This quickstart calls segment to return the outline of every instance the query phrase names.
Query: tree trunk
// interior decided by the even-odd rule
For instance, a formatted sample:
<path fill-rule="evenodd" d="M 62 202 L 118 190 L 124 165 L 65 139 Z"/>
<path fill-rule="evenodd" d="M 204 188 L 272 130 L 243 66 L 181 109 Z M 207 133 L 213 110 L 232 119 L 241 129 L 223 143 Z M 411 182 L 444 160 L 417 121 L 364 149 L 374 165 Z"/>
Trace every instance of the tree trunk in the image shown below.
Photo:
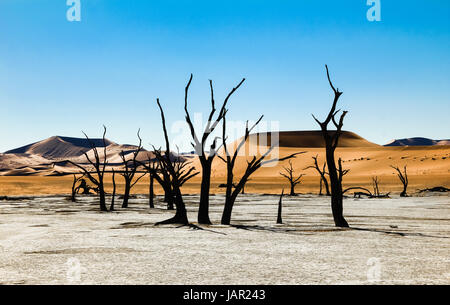
<path fill-rule="evenodd" d="M 131 185 L 131 181 L 129 179 L 125 179 L 125 188 L 123 198 L 122 208 L 128 208 L 128 204 L 130 193 Z"/>
<path fill-rule="evenodd" d="M 282 201 L 283 193 L 282 193 L 279 200 L 278 207 L 277 224 L 282 224 Z"/>
<path fill-rule="evenodd" d="M 339 179 L 334 158 L 334 149 L 327 145 L 326 150 L 326 156 L 327 160 L 328 172 L 330 177 L 331 191 L 331 206 L 334 220 L 336 227 L 349 227 L 348 223 L 343 216 L 343 197 L 341 181 Z"/>
<path fill-rule="evenodd" d="M 172 193 L 170 192 L 166 192 L 168 193 L 164 195 L 168 197 L 166 199 L 167 205 L 167 209 L 170 210 L 175 210 L 174 202 L 174 198 Z"/>
<path fill-rule="evenodd" d="M 233 201 L 232 203 L 230 198 L 227 198 L 225 202 L 224 209 L 223 214 L 222 212 L 221 224 L 224 225 L 230 225 L 232 212 L 234 202 L 233 204 Z"/>
<path fill-rule="evenodd" d="M 169 198 L 171 197 L 170 193 L 165 187 L 164 190 L 164 197 L 163 201 L 167 203 L 169 202 Z"/>
<path fill-rule="evenodd" d="M 290 192 L 290 196 L 295 196 L 295 186 L 292 182 L 291 184 Z"/>
<path fill-rule="evenodd" d="M 209 216 L 209 194 L 210 190 L 211 168 L 211 163 L 208 161 L 201 162 L 202 168 L 202 173 L 201 190 L 199 207 L 198 216 L 198 224 L 211 224 Z"/>
<path fill-rule="evenodd" d="M 174 203 L 174 197 L 171 186 L 170 185 L 166 185 L 165 188 L 163 185 L 164 191 L 164 202 L 168 203 L 167 204 L 167 209 L 170 210 L 175 210 Z"/>
<path fill-rule="evenodd" d="M 150 208 L 154 209 L 154 178 L 152 174 L 150 174 L 150 178 L 149 195 L 149 204 Z"/>
<path fill-rule="evenodd" d="M 72 192 L 71 199 L 72 202 L 76 202 L 76 189 L 74 188 L 72 188 Z"/>
<path fill-rule="evenodd" d="M 113 171 L 112 181 L 113 183 L 113 189 L 111 203 L 110 207 L 110 211 L 114 211 L 115 209 L 115 201 L 116 189 L 115 176 L 115 172 Z"/>
<path fill-rule="evenodd" d="M 229 163 L 227 163 L 227 179 L 225 197 L 225 202 L 224 209 L 222 214 L 221 223 L 223 225 L 230 225 L 233 203 L 230 202 L 231 197 L 233 192 L 233 181 L 234 177 L 233 173 L 233 169 Z"/>
<path fill-rule="evenodd" d="M 407 187 L 405 186 L 404 185 L 403 190 L 400 194 L 400 197 L 407 197 L 407 192 L 406 194 Z"/>
<path fill-rule="evenodd" d="M 160 222 L 156 223 L 155 225 L 171 224 L 175 224 L 188 225 L 189 224 L 187 216 L 187 212 L 183 201 L 181 193 L 179 189 L 175 190 L 174 191 L 175 195 L 175 199 L 174 199 L 176 207 L 176 211 L 175 216 L 167 220 Z"/>
<path fill-rule="evenodd" d="M 236 199 L 239 192 L 235 192 L 230 196 L 227 197 L 225 203 L 224 210 L 222 215 L 221 224 L 226 225 L 230 225 L 233 207 Z"/>
<path fill-rule="evenodd" d="M 101 211 L 108 211 L 107 207 L 106 206 L 105 193 L 104 189 L 103 182 L 101 182 L 98 187 L 99 189 L 100 203 L 100 207 Z"/>

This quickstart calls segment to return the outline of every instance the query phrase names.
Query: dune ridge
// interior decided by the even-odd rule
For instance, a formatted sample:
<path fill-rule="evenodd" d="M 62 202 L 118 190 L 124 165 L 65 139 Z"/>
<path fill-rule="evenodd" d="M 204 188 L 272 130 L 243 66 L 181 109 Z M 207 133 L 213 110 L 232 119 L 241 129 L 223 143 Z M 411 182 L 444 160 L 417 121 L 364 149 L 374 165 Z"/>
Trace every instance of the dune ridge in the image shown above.
<path fill-rule="evenodd" d="M 434 186 L 430 184 L 435 176 L 437 180 L 450 174 L 450 145 L 418 146 L 395 146 L 391 147 L 381 146 L 370 142 L 352 132 L 345 131 L 341 138 L 336 157 L 342 157 L 344 167 L 351 170 L 346 179 L 367 179 L 375 175 L 379 175 L 386 181 L 396 182 L 390 165 L 408 165 L 409 172 L 413 175 L 412 181 L 417 181 L 417 186 Z M 93 152 L 71 137 L 67 142 L 65 137 L 53 137 L 46 140 L 31 144 L 12 151 L 18 151 L 23 153 L 10 153 L 0 154 L 0 176 L 59 176 L 79 172 L 79 169 L 64 160 L 69 160 L 87 165 L 87 161 L 83 153 L 93 158 Z M 295 158 L 293 162 L 296 172 L 305 172 L 307 180 L 316 180 L 316 173 L 312 169 L 305 171 L 304 169 L 312 164 L 312 157 L 318 154 L 321 164 L 324 160 L 324 153 L 322 136 L 320 131 L 284 131 L 279 133 L 279 143 L 275 153 L 282 156 L 301 151 L 307 152 Z M 239 156 L 235 168 L 237 177 L 245 170 L 249 154 L 268 150 L 267 143 L 261 143 L 262 135 L 267 136 L 270 144 L 272 133 L 252 134 Z M 137 147 L 133 145 L 120 145 L 108 140 L 107 154 L 108 170 L 119 167 L 122 162 L 120 155 L 123 150 L 126 159 L 130 159 Z M 281 162 L 270 167 L 261 168 L 253 177 L 255 181 L 263 179 L 282 182 L 279 173 L 287 163 Z M 217 158 L 213 163 L 212 178 L 222 180 L 226 172 L 224 163 Z M 144 150 L 138 155 L 138 160 L 144 162 L 149 159 L 154 159 L 154 153 Z M 192 159 L 192 165 L 200 171 L 201 167 L 195 155 L 186 155 L 182 157 Z M 445 179 L 436 181 L 448 187 Z M 103 148 L 98 149 L 101 160 L 103 157 Z M 239 140 L 229 143 L 234 146 Z M 75 154 L 79 156 L 69 157 L 62 157 Z M 58 147 L 53 147 L 50 143 L 54 143 Z M 54 158 L 46 158 L 47 154 Z M 69 151 L 63 151 L 65 146 Z M 40 154 L 29 153 L 34 151 Z"/>
<path fill-rule="evenodd" d="M 278 138 L 278 147 L 284 147 L 321 148 L 325 146 L 321 130 L 311 130 L 309 131 L 281 131 L 277 133 L 270 132 L 258 133 L 250 135 L 249 140 L 250 144 L 254 144 L 264 146 L 270 146 L 273 141 L 277 142 L 277 136 Z M 370 142 L 355 133 L 348 131 L 342 131 L 338 144 L 339 147 L 380 147 L 380 145 Z M 333 135 L 335 131 L 330 131 L 329 134 Z M 266 138 L 268 142 L 264 142 Z"/>
<path fill-rule="evenodd" d="M 439 140 L 435 140 L 427 138 L 419 137 L 415 137 L 411 138 L 407 138 L 394 140 L 384 146 L 388 147 L 393 146 L 426 146 L 445 145 L 450 145 L 450 139 Z"/>
<path fill-rule="evenodd" d="M 37 155 L 49 159 L 60 159 L 80 156 L 91 149 L 88 139 L 57 136 L 52 136 L 50 138 L 40 141 L 15 149 L 5 152 L 5 154 L 22 154 Z M 103 147 L 103 139 L 91 139 L 91 142 L 97 147 Z M 106 139 L 105 142 L 107 146 L 115 143 Z"/>

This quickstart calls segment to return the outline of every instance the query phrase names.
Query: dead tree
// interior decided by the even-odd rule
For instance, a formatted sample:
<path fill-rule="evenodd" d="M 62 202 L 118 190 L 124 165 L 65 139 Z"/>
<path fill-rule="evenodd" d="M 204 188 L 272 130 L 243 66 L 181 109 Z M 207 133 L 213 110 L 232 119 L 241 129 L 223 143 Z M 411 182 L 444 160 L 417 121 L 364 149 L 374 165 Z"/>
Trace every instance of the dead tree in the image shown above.
<path fill-rule="evenodd" d="M 340 92 L 339 89 L 335 89 L 329 75 L 328 67 L 326 65 L 327 77 L 330 85 L 334 93 L 334 100 L 327 118 L 321 123 L 313 114 L 313 117 L 320 126 L 325 143 L 326 153 L 326 159 L 331 187 L 331 202 L 332 212 L 335 224 L 338 227 L 348 227 L 348 224 L 343 215 L 343 200 L 342 179 L 342 175 L 338 175 L 338 171 L 336 167 L 334 154 L 337 147 L 342 130 L 344 118 L 348 111 L 343 111 L 338 122 L 335 117 L 341 110 L 336 110 L 337 103 L 343 92 Z M 328 125 L 331 121 L 337 129 L 333 132 L 328 131 Z"/>
<path fill-rule="evenodd" d="M 154 202 L 154 196 L 155 198 L 154 191 L 154 179 L 153 174 L 150 173 L 149 182 L 149 207 L 153 209 L 154 207 L 155 209 Z"/>
<path fill-rule="evenodd" d="M 435 187 L 423 189 L 418 190 L 419 193 L 430 192 L 450 192 L 450 189 L 442 186 L 438 186 L 436 187 Z"/>
<path fill-rule="evenodd" d="M 407 197 L 407 189 L 409 181 L 408 180 L 407 171 L 407 167 L 405 164 L 404 169 L 403 173 L 398 166 L 391 166 L 396 172 L 397 175 L 403 185 L 403 190 L 400 194 L 401 197 Z"/>
<path fill-rule="evenodd" d="M 105 136 L 106 134 L 106 127 L 104 126 L 104 130 L 102 139 L 103 141 L 103 153 L 104 155 L 102 159 L 100 157 L 96 146 L 84 132 L 83 132 L 94 154 L 94 160 L 91 159 L 86 152 L 84 154 L 89 164 L 93 167 L 95 171 L 91 172 L 89 168 L 76 163 L 68 159 L 67 162 L 73 165 L 82 170 L 85 176 L 94 184 L 99 195 L 100 203 L 100 211 L 108 211 L 106 206 L 104 184 L 104 176 L 107 163 L 107 148 Z"/>
<path fill-rule="evenodd" d="M 389 198 L 390 193 L 382 194 L 379 189 L 379 185 L 380 181 L 377 176 L 373 177 L 372 178 L 373 193 L 371 197 L 372 198 Z"/>
<path fill-rule="evenodd" d="M 251 132 L 259 123 L 263 117 L 262 115 L 257 122 L 249 129 L 248 120 L 246 124 L 245 134 L 237 146 L 233 154 L 231 155 L 226 143 L 226 119 L 224 115 L 222 122 L 223 122 L 223 134 L 222 139 L 225 156 L 219 156 L 220 159 L 226 163 L 227 169 L 227 178 L 225 199 L 225 203 L 221 221 L 221 224 L 229 225 L 231 221 L 232 210 L 237 197 L 242 190 L 252 174 L 262 166 L 269 163 L 287 160 L 295 157 L 295 156 L 304 152 L 295 153 L 282 158 L 276 158 L 268 160 L 264 160 L 271 152 L 275 146 L 273 145 L 264 153 L 258 157 L 254 155 L 249 162 L 247 159 L 247 166 L 243 175 L 235 185 L 233 190 L 234 172 L 234 168 L 238 154 L 248 139 Z"/>
<path fill-rule="evenodd" d="M 112 169 L 112 175 L 113 189 L 111 201 L 110 207 L 110 211 L 114 211 L 115 198 L 116 192 L 116 188 L 115 175 L 115 171 L 116 170 Z"/>
<path fill-rule="evenodd" d="M 320 166 L 319 168 L 318 159 L 318 155 L 312 157 L 314 161 L 314 164 L 305 168 L 305 170 L 310 168 L 314 169 L 319 173 L 320 177 L 320 182 L 319 195 L 322 195 L 322 184 L 325 188 L 326 194 L 328 196 L 332 195 L 330 194 L 329 185 L 326 176 L 327 175 L 326 168 L 327 163 L 325 161 L 321 170 Z"/>
<path fill-rule="evenodd" d="M 164 200 L 167 204 L 167 210 L 175 210 L 173 199 L 173 194 L 171 184 L 171 180 L 168 171 L 162 170 L 161 165 L 157 158 L 155 161 L 149 158 L 147 163 L 139 162 L 140 165 L 143 166 L 148 173 L 150 178 L 149 193 L 149 204 L 150 208 L 154 208 L 154 179 L 158 182 L 163 189 L 164 193 Z"/>
<path fill-rule="evenodd" d="M 155 224 L 157 225 L 170 224 L 189 225 L 185 204 L 182 197 L 181 186 L 187 181 L 199 173 L 192 167 L 186 170 L 186 165 L 183 166 L 175 164 L 171 158 L 170 151 L 170 147 L 165 118 L 163 110 L 158 99 L 156 100 L 160 111 L 162 124 L 164 135 L 166 149 L 164 153 L 159 149 L 154 148 L 154 153 L 159 163 L 161 171 L 168 174 L 170 176 L 172 197 L 176 207 L 176 212 L 175 216 L 167 220 Z M 157 175 L 153 175 L 160 183 L 164 183 L 162 178 Z"/>
<path fill-rule="evenodd" d="M 343 194 L 344 194 L 351 190 L 362 190 L 362 192 L 354 192 L 354 198 L 361 198 L 361 196 L 366 196 L 369 198 L 389 198 L 389 194 L 391 193 L 381 194 L 381 193 L 378 195 L 372 194 L 372 192 L 366 188 L 362 187 L 350 187 L 344 190 L 343 189 Z"/>
<path fill-rule="evenodd" d="M 378 197 L 379 195 L 380 197 L 379 185 L 379 181 L 377 176 L 373 177 L 372 178 L 373 194 L 373 195 Z"/>
<path fill-rule="evenodd" d="M 348 191 L 357 190 L 361 190 L 365 192 L 357 192 L 353 193 L 353 197 L 355 198 L 356 197 L 361 198 L 361 196 L 366 196 L 370 198 L 378 198 L 377 194 L 378 190 L 378 177 L 372 177 L 372 182 L 374 189 L 374 193 L 373 193 L 364 187 L 358 186 L 354 186 L 347 188 L 342 191 L 342 195 L 348 192 Z M 340 158 L 339 159 L 339 167 L 338 172 L 342 172 L 342 162 Z M 347 170 L 346 174 L 347 173 L 351 170 Z"/>
<path fill-rule="evenodd" d="M 163 201 L 167 202 L 168 210 L 175 210 L 174 205 L 174 195 L 172 183 L 172 178 L 168 171 L 160 169 L 165 165 L 160 166 L 160 162 L 158 161 L 154 162 L 149 159 L 148 164 L 137 162 L 141 165 L 146 169 L 150 177 L 149 196 L 149 202 L 150 208 L 154 208 L 153 197 L 154 199 L 154 178 L 159 183 L 164 190 L 165 194 L 164 197 L 168 199 Z M 199 174 L 199 172 L 192 173 L 196 170 L 193 166 L 188 169 L 188 167 L 191 163 L 186 159 L 178 156 L 170 159 L 175 171 L 175 173 L 178 179 L 180 188 L 189 180 Z M 155 153 L 159 152 L 162 155 L 160 150 L 157 150 L 153 152 Z M 162 178 L 158 175 L 161 174 Z"/>
<path fill-rule="evenodd" d="M 161 171 L 162 176 L 163 178 L 160 183 L 164 191 L 164 201 L 167 205 L 167 209 L 170 210 L 175 210 L 174 203 L 173 193 L 172 188 L 172 183 L 170 175 L 167 171 Z"/>
<path fill-rule="evenodd" d="M 361 190 L 364 192 L 355 192 L 354 194 L 354 198 L 359 197 L 357 198 L 361 198 L 361 196 L 366 196 L 369 198 L 389 198 L 390 193 L 382 194 L 380 193 L 378 183 L 379 185 L 379 182 L 378 177 L 372 177 L 373 194 L 370 190 L 366 188 L 357 186 L 358 187 L 350 187 L 344 190 L 343 191 L 343 195 L 344 194 L 351 190 Z M 349 172 L 349 170 L 342 170 L 342 162 L 340 158 L 339 161 L 339 172 L 342 172 L 342 176 Z"/>
<path fill-rule="evenodd" d="M 73 180 L 72 189 L 71 200 L 72 202 L 76 202 L 76 195 L 78 191 L 80 188 L 80 186 L 76 187 L 76 185 L 84 176 L 84 174 L 79 177 L 76 176 L 76 174 L 73 174 Z"/>
<path fill-rule="evenodd" d="M 148 169 L 149 177 L 149 207 L 153 209 L 155 207 L 154 204 L 154 196 L 155 198 L 154 191 L 154 181 L 155 177 L 153 176 L 157 173 L 158 169 L 158 166 L 156 162 L 152 162 L 152 161 L 149 157 L 148 165 L 149 171 Z"/>
<path fill-rule="evenodd" d="M 277 220 L 277 224 L 281 224 L 283 223 L 282 220 L 282 200 L 284 193 L 284 189 L 283 189 L 279 199 L 278 208 Z"/>
<path fill-rule="evenodd" d="M 227 186 L 227 184 L 223 183 L 224 184 L 219 184 L 219 186 L 217 187 L 222 188 L 226 188 Z M 245 185 L 242 189 L 241 194 L 245 194 Z M 234 182 L 232 185 L 233 188 L 236 188 L 236 184 Z M 251 180 L 252 179 L 248 179 L 248 181 L 247 182 Z"/>
<path fill-rule="evenodd" d="M 139 140 L 139 143 L 136 150 L 132 153 L 132 158 L 127 160 L 124 151 L 120 152 L 120 157 L 121 157 L 124 169 L 121 173 L 123 177 L 125 182 L 125 186 L 123 198 L 122 208 L 127 208 L 132 187 L 141 179 L 146 175 L 145 173 L 137 178 L 133 183 L 138 167 L 137 157 L 142 149 L 142 140 L 140 136 L 140 131 L 138 130 L 137 136 Z"/>
<path fill-rule="evenodd" d="M 343 169 L 342 164 L 342 160 L 340 157 L 338 160 L 338 168 L 337 172 L 338 174 L 338 178 L 342 186 L 343 177 L 351 171 L 348 169 Z"/>
<path fill-rule="evenodd" d="M 305 175 L 301 174 L 297 177 L 294 174 L 295 170 L 294 172 L 292 161 L 290 159 L 289 161 L 289 167 L 283 167 L 283 168 L 285 172 L 280 172 L 280 175 L 287 179 L 289 179 L 288 180 L 290 184 L 290 196 L 294 196 L 296 195 L 295 190 L 296 185 L 300 184 L 301 182 L 301 178 Z"/>
<path fill-rule="evenodd" d="M 89 186 L 84 178 L 81 178 L 80 180 L 80 184 L 76 187 L 75 191 L 77 194 L 81 192 L 79 191 L 82 190 L 82 194 L 85 195 L 89 195 L 90 193 L 91 195 L 90 190 L 92 190 L 97 194 L 98 194 L 98 190 L 97 188 L 93 188 Z"/>
<path fill-rule="evenodd" d="M 230 98 L 237 89 L 242 85 L 245 80 L 244 78 L 236 87 L 231 90 L 225 99 L 219 112 L 218 116 L 214 118 L 216 110 L 215 105 L 213 84 L 211 80 L 209 81 L 210 85 L 211 101 L 211 109 L 206 126 L 201 137 L 198 137 L 196 132 L 188 110 L 188 91 L 193 77 L 191 73 L 189 81 L 185 89 L 185 107 L 186 121 L 189 127 L 193 141 L 192 145 L 200 161 L 202 168 L 202 175 L 199 207 L 198 214 L 198 223 L 203 224 L 211 224 L 209 216 L 209 199 L 211 175 L 212 163 L 220 147 L 217 147 L 216 138 L 213 141 L 208 152 L 205 151 L 208 138 L 215 129 L 220 121 L 224 118 L 226 112 L 225 108 Z"/>
<path fill-rule="evenodd" d="M 179 182 L 180 187 L 182 187 L 187 181 L 196 176 L 201 173 L 199 172 L 195 172 L 195 167 L 191 167 L 191 162 L 187 159 L 181 157 L 177 157 L 173 162 L 177 179 Z M 178 156 L 180 155 L 178 151 Z"/>
<path fill-rule="evenodd" d="M 149 186 L 149 206 L 150 208 L 154 208 L 154 196 L 155 198 L 154 189 L 154 180 L 156 180 L 161 186 L 165 192 L 165 193 L 169 193 L 166 190 L 167 181 L 164 181 L 164 178 L 161 178 L 159 174 L 162 174 L 163 171 L 160 168 L 159 162 L 152 160 L 149 156 L 148 161 L 148 163 L 139 162 L 140 165 L 145 168 L 145 169 L 148 173 L 150 179 Z"/>

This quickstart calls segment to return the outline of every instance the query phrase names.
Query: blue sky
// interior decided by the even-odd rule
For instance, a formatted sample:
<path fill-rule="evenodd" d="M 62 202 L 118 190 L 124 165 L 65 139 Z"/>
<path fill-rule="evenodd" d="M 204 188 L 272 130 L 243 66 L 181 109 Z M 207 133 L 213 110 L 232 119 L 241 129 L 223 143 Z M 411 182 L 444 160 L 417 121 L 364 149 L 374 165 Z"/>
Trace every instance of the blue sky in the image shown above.
<path fill-rule="evenodd" d="M 349 111 L 344 127 L 376 143 L 383 144 L 394 138 L 420 136 L 434 138 L 450 138 L 450 2 L 446 0 L 381 0 L 381 22 L 369 22 L 365 15 L 369 8 L 365 0 L 227 1 L 194 1 L 178 0 L 153 1 L 81 0 L 81 22 L 69 22 L 66 18 L 66 0 L 0 0 L 0 152 L 55 135 L 82 136 L 81 129 L 93 137 L 101 135 L 101 124 L 108 125 L 108 138 L 121 143 L 136 143 L 136 129 L 140 128 L 145 143 L 162 144 L 162 135 L 155 100 L 158 96 L 166 110 L 169 125 L 184 118 L 183 109 L 184 87 L 190 73 L 194 74 L 190 106 L 193 112 L 202 112 L 209 107 L 209 78 L 214 80 L 218 103 L 243 76 L 247 81 L 230 102 L 229 120 L 256 119 L 262 113 L 267 121 L 280 121 L 280 130 L 305 130 L 318 129 L 310 113 L 324 117 L 333 98 L 326 79 L 324 64 L 328 64 L 335 84 L 342 90 L 341 107 Z"/>

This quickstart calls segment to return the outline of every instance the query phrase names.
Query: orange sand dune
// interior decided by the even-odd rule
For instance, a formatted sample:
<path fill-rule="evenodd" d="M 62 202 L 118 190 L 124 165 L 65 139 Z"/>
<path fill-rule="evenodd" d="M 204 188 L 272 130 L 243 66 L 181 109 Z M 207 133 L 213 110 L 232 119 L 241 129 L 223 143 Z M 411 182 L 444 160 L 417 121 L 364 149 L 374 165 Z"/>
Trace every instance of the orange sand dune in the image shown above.
<path fill-rule="evenodd" d="M 249 138 L 250 143 L 254 145 L 260 144 L 261 145 L 265 145 L 278 142 L 278 147 L 302 147 L 315 148 L 324 147 L 325 145 L 322 134 L 322 132 L 317 130 L 318 131 L 282 131 L 278 133 L 260 133 L 251 135 Z M 379 145 L 368 141 L 353 132 L 343 131 L 340 137 L 338 144 L 339 147 L 379 147 Z M 334 135 L 334 131 L 329 131 L 330 135 Z"/>
<path fill-rule="evenodd" d="M 400 192 L 401 184 L 390 165 L 407 166 L 410 183 L 409 189 L 412 194 L 418 189 L 440 186 L 450 187 L 450 146 L 436 146 L 434 147 L 408 147 L 348 148 L 338 148 L 335 156 L 343 158 L 343 167 L 351 170 L 344 178 L 344 187 L 361 186 L 371 189 L 371 180 L 372 176 L 378 176 L 380 181 L 380 191 L 385 192 Z M 28 195 L 51 194 L 69 194 L 72 182 L 72 176 L 54 177 L 30 176 L 26 177 L 4 177 L 0 178 L 0 195 Z M 246 187 L 246 193 L 279 193 L 282 188 L 288 189 L 288 182 L 278 174 L 288 164 L 288 160 L 269 167 L 263 167 L 254 174 Z M 324 161 L 324 150 L 316 148 L 305 148 L 306 153 L 299 156 L 293 160 L 293 166 L 296 172 L 305 174 L 303 181 L 296 189 L 298 193 L 317 193 L 319 186 L 319 175 L 312 169 L 305 170 L 313 161 L 311 157 L 317 155 L 320 163 Z M 213 161 L 212 188 L 212 193 L 223 193 L 224 189 L 218 185 L 225 182 L 225 164 L 217 158 Z M 188 182 L 182 190 L 186 193 L 198 193 L 200 189 L 200 176 Z M 133 193 L 139 193 L 144 194 L 148 192 L 148 178 L 144 178 L 133 189 Z M 238 178 L 245 168 L 247 158 L 241 155 L 237 161 L 235 173 Z M 281 157 L 300 150 L 296 148 L 280 148 L 279 153 Z M 120 177 L 116 179 L 119 185 L 118 192 L 123 189 L 123 182 Z M 198 160 L 194 160 L 193 165 L 200 170 Z M 109 176 L 107 187 L 111 191 L 112 185 Z M 157 193 L 163 193 L 158 186 Z"/>
<path fill-rule="evenodd" d="M 47 139 L 9 151 L 6 153 L 39 155 L 48 159 L 67 159 L 65 158 L 80 156 L 91 149 L 88 140 L 81 138 L 62 137 L 58 136 L 54 136 Z M 96 146 L 101 146 L 103 142 L 101 139 L 90 139 Z M 110 140 L 105 140 L 106 145 L 114 144 Z"/>
<path fill-rule="evenodd" d="M 401 191 L 401 185 L 391 165 L 402 167 L 406 164 L 410 182 L 409 191 L 413 193 L 418 189 L 440 186 L 450 187 L 450 146 L 446 145 L 429 146 L 391 147 L 384 147 L 369 142 L 353 133 L 345 132 L 336 151 L 336 158 L 342 158 L 344 168 L 351 170 L 344 178 L 344 187 L 361 186 L 371 189 L 372 177 L 379 176 L 381 192 L 397 192 Z M 297 156 L 292 162 L 296 174 L 305 174 L 302 183 L 295 189 L 300 193 L 317 193 L 319 186 L 319 176 L 315 170 L 306 168 L 314 163 L 312 157 L 317 155 L 320 165 L 324 162 L 325 153 L 319 132 L 308 132 L 280 132 L 280 147 L 276 147 L 270 157 L 281 157 L 301 151 L 306 153 Z M 62 194 L 70 192 L 72 180 L 72 176 L 58 177 L 39 177 L 36 169 L 30 167 L 25 170 L 35 176 L 21 177 L 0 177 L 0 195 L 15 195 Z M 289 183 L 279 174 L 288 164 L 288 160 L 263 167 L 254 174 L 246 187 L 246 192 L 261 193 L 280 193 L 282 188 L 288 189 Z M 254 154 L 262 153 L 267 150 L 267 146 L 256 146 L 258 136 L 253 136 L 242 150 L 244 154 L 238 157 L 235 169 L 236 180 L 244 172 L 249 158 Z M 212 180 L 212 193 L 221 193 L 225 190 L 218 185 L 225 182 L 226 175 L 224 162 L 217 158 L 213 161 Z M 200 174 L 185 185 L 183 192 L 188 193 L 199 193 L 200 187 Z M 148 193 L 148 178 L 140 181 L 133 189 L 133 193 Z M 192 164 L 198 171 L 202 170 L 198 160 L 194 156 Z M 123 186 L 123 182 L 120 176 L 117 180 L 119 185 L 119 193 Z M 111 189 L 111 180 L 106 187 Z M 44 170 L 41 174 L 48 174 Z M 233 142 L 229 148 L 232 150 Z M 157 192 L 162 192 L 158 187 Z"/>

